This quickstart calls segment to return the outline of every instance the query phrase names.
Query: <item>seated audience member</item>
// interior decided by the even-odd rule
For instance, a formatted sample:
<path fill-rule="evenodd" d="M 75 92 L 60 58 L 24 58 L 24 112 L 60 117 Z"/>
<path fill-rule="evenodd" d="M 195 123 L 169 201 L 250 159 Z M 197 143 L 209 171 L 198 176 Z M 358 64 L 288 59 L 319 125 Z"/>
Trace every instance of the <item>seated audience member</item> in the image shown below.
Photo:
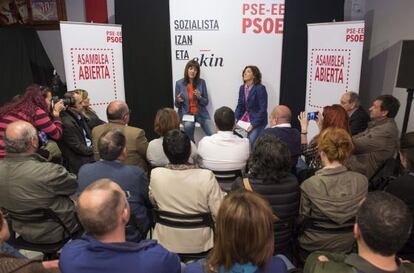
<path fill-rule="evenodd" d="M 123 163 L 127 156 L 126 141 L 125 135 L 120 130 L 110 130 L 102 134 L 98 142 L 98 149 L 101 159 L 100 161 L 83 165 L 79 171 L 78 180 L 79 185 L 78 192 L 81 192 L 90 184 L 99 179 L 106 178 L 110 179 L 116 183 L 125 191 L 129 193 L 128 201 L 130 206 L 133 219 L 127 227 L 127 241 L 138 241 L 146 237 L 146 234 L 150 227 L 151 221 L 148 216 L 152 207 L 148 197 L 148 180 L 142 168 L 136 166 L 126 165 Z"/>
<path fill-rule="evenodd" d="M 79 229 L 74 212 L 74 202 L 68 197 L 76 192 L 77 186 L 76 177 L 67 171 L 63 166 L 56 164 L 47 162 L 43 157 L 38 156 L 35 152 L 38 145 L 38 138 L 36 130 L 31 124 L 23 121 L 17 121 L 8 125 L 5 134 L 5 139 L 7 154 L 5 160 L 0 161 L 0 206 L 9 210 L 22 212 L 39 208 L 49 208 L 55 212 L 72 233 Z M 54 243 L 62 240 L 63 229 L 59 224 L 50 221 L 38 223 L 22 223 L 16 220 L 13 223 L 13 230 L 19 234 L 26 240 L 33 243 Z"/>
<path fill-rule="evenodd" d="M 11 102 L 6 104 L 0 108 L 0 160 L 4 159 L 6 153 L 4 141 L 4 133 L 8 124 L 17 120 L 21 120 L 29 122 L 38 130 L 40 134 L 45 135 L 46 141 L 49 139 L 58 140 L 62 135 L 62 123 L 60 117 L 60 112 L 64 109 L 64 105 L 62 101 L 57 102 L 52 106 L 51 101 L 52 97 L 50 89 L 35 84 L 27 86 L 25 93 Z M 49 144 L 49 152 L 54 156 L 58 156 L 59 152 L 54 142 L 53 148 L 52 150 Z M 46 158 L 50 155 L 47 152 Z"/>
<path fill-rule="evenodd" d="M 270 204 L 275 214 L 279 219 L 279 224 L 276 223 L 275 235 L 276 249 L 278 253 L 282 253 L 287 255 L 292 254 L 293 224 L 298 214 L 300 198 L 300 190 L 298 182 L 296 178 L 290 171 L 291 167 L 289 150 L 285 142 L 281 140 L 273 134 L 262 134 L 256 140 L 254 144 L 253 150 L 248 162 L 249 169 L 248 176 L 248 183 L 252 190 L 263 196 Z M 245 189 L 249 190 L 244 183 L 244 179 L 238 177 L 232 186 L 232 190 Z"/>
<path fill-rule="evenodd" d="M 354 148 L 353 155 L 347 163 L 348 166 L 351 170 L 359 172 L 371 178 L 387 159 L 394 157 L 397 152 L 399 139 L 398 138 L 399 133 L 394 118 L 397 115 L 400 105 L 399 101 L 391 95 L 382 95 L 377 97 L 370 109 L 369 109 L 371 120 L 366 130 L 353 137 Z"/>
<path fill-rule="evenodd" d="M 113 129 L 120 129 L 126 137 L 128 154 L 124 162 L 127 165 L 134 165 L 143 168 L 146 172 L 148 168 L 146 160 L 146 152 L 148 145 L 144 130 L 139 128 L 128 125 L 130 118 L 130 111 L 127 104 L 123 101 L 115 100 L 109 104 L 106 111 L 107 115 L 108 123 L 97 126 L 92 131 L 92 135 L 95 159 L 99 160 L 100 158 L 97 147 L 97 143 L 103 132 Z"/>
<path fill-rule="evenodd" d="M 246 138 L 241 138 L 233 133 L 233 130 L 235 126 L 235 116 L 233 110 L 225 106 L 216 110 L 214 117 L 215 124 L 218 131 L 217 133 L 203 138 L 199 141 L 198 145 L 199 163 L 201 167 L 215 171 L 221 171 L 244 170 L 249 154 L 249 140 Z"/>
<path fill-rule="evenodd" d="M 292 172 L 295 173 L 296 171 L 296 166 L 298 159 L 301 154 L 301 136 L 299 131 L 295 128 L 291 128 L 291 117 L 292 115 L 290 110 L 287 106 L 283 105 L 277 105 L 272 111 L 270 115 L 269 120 L 270 127 L 265 129 L 264 133 L 274 134 L 287 144 L 290 152 L 291 158 L 291 162 Z"/>
<path fill-rule="evenodd" d="M 352 227 L 357 210 L 360 203 L 366 196 L 368 188 L 368 182 L 366 177 L 358 173 L 347 170 L 343 163 L 351 153 L 353 147 L 351 136 L 345 130 L 337 128 L 328 128 L 321 133 L 318 139 L 318 146 L 323 168 L 315 173 L 315 175 L 304 181 L 301 185 L 301 194 L 300 215 L 303 219 L 303 232 L 298 236 L 301 252 L 301 258 L 305 258 L 307 254 L 313 251 L 320 250 L 346 253 L 351 251 L 353 243 Z"/>
<path fill-rule="evenodd" d="M 215 244 L 207 259 L 204 259 L 189 265 L 185 268 L 184 273 L 225 272 L 234 273 L 238 272 L 275 273 L 282 273 L 287 272 L 287 267 L 283 260 L 277 256 L 273 256 L 274 246 L 273 229 L 275 218 L 267 201 L 266 201 L 257 194 L 250 192 L 242 192 L 238 193 L 231 193 L 224 199 L 218 213 L 216 231 Z"/>
<path fill-rule="evenodd" d="M 125 193 L 117 184 L 108 179 L 101 179 L 88 186 L 81 194 L 79 198 L 77 210 L 78 216 L 81 223 L 87 233 L 81 239 L 72 241 L 65 245 L 60 256 L 59 267 L 63 273 L 96 273 L 94 272 L 107 273 L 119 272 L 126 273 L 179 273 L 181 269 L 179 259 L 177 255 L 169 252 L 152 240 L 144 240 L 138 243 L 130 242 L 126 242 L 125 235 L 125 227 L 128 221 L 130 212 L 129 207 Z"/>
<path fill-rule="evenodd" d="M 318 142 L 317 142 L 319 134 L 312 138 L 308 145 L 307 137 L 309 120 L 306 112 L 301 112 L 298 118 L 300 122 L 301 128 L 301 135 L 302 153 L 305 157 L 306 162 L 309 167 L 310 168 L 316 171 L 322 168 L 322 164 L 321 159 L 319 155 L 318 148 Z M 342 106 L 335 104 L 331 106 L 325 106 L 322 113 L 319 112 L 315 121 L 319 129 L 319 133 L 328 128 L 340 128 L 345 130 L 349 132 L 349 121 L 348 115 Z"/>
<path fill-rule="evenodd" d="M 71 98 L 74 100 L 74 104 L 69 105 L 66 110 L 61 112 L 61 116 L 63 125 L 63 135 L 58 143 L 62 152 L 63 160 L 63 164 L 71 173 L 77 174 L 82 165 L 93 161 L 93 153 L 91 132 L 82 113 L 83 110 L 81 94 L 77 91 L 70 91 L 63 96 L 66 98 Z"/>
<path fill-rule="evenodd" d="M 81 89 L 77 89 L 74 91 L 78 91 L 80 94 L 82 99 L 81 103 L 82 103 L 83 110 L 82 108 L 82 114 L 85 118 L 88 125 L 91 131 L 94 127 L 106 123 L 100 119 L 95 111 L 91 108 L 90 104 L 90 100 L 88 96 L 88 92 L 85 90 Z"/>
<path fill-rule="evenodd" d="M 4 215 L 0 210 L 0 272 L 9 273 L 9 272 L 18 273 L 34 272 L 39 273 L 56 272 L 60 272 L 58 269 L 58 260 L 41 262 L 41 261 L 25 259 L 20 253 L 20 257 L 16 257 L 15 255 L 11 255 L 3 251 L 3 244 L 10 238 L 10 233 L 7 222 Z"/>
<path fill-rule="evenodd" d="M 351 135 L 355 135 L 363 131 L 367 128 L 370 119 L 368 114 L 362 106 L 360 106 L 360 102 L 358 94 L 354 92 L 346 92 L 341 96 L 340 101 L 341 106 L 345 109 L 348 114 L 349 118 L 349 124 Z"/>
<path fill-rule="evenodd" d="M 406 203 L 410 210 L 412 215 L 414 215 L 414 132 L 410 132 L 402 136 L 400 146 L 400 159 L 403 166 L 407 173 L 406 174 L 391 181 L 389 186 L 384 190 L 396 196 Z M 400 257 L 414 261 L 414 232 L 412 232 L 410 237 L 403 249 L 398 253 Z"/>
<path fill-rule="evenodd" d="M 154 168 L 151 173 L 150 190 L 150 195 L 153 199 L 154 205 L 158 210 L 181 214 L 196 214 L 210 212 L 214 220 L 224 195 L 218 184 L 214 175 L 210 170 L 200 169 L 193 165 L 187 163 L 191 152 L 190 138 L 184 133 L 176 129 L 170 131 L 164 136 L 163 143 L 164 152 L 171 163 L 163 167 Z M 213 231 L 208 227 L 185 229 L 174 228 L 156 223 L 153 237 L 162 245 L 170 251 L 181 254 L 190 253 L 201 253 L 210 250 L 213 246 Z"/>
<path fill-rule="evenodd" d="M 180 119 L 177 113 L 174 109 L 170 108 L 164 108 L 157 111 L 154 123 L 154 130 L 160 137 L 149 142 L 148 148 L 146 153 L 147 159 L 153 167 L 163 167 L 170 163 L 168 159 L 163 150 L 162 144 L 164 135 L 169 131 L 173 129 L 179 129 L 180 123 Z M 197 158 L 197 148 L 195 144 L 191 141 L 191 155 L 189 159 L 189 163 L 194 164 Z"/>
<path fill-rule="evenodd" d="M 310 255 L 305 263 L 304 273 L 328 273 L 339 272 L 344 273 L 361 272 L 368 273 L 405 272 L 407 273 L 414 272 L 414 265 L 409 262 L 402 261 L 395 255 L 403 246 L 409 236 L 412 223 L 412 217 L 410 211 L 401 200 L 389 194 L 382 192 L 370 192 L 367 197 L 358 210 L 353 231 L 358 247 L 358 254 L 355 253 L 347 255 L 327 252 L 316 252 Z"/>

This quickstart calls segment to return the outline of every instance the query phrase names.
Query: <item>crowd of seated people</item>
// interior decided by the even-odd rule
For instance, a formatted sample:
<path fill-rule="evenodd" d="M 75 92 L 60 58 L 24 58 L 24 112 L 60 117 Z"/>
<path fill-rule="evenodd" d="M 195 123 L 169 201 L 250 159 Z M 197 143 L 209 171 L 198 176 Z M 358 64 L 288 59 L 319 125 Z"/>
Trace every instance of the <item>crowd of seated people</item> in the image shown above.
<path fill-rule="evenodd" d="M 34 209 L 47 208 L 61 220 L 60 224 L 53 221 L 30 222 L 13 219 L 9 228 L 4 218 L 0 221 L 0 270 L 4 261 L 37 267 L 41 270 L 60 270 L 64 272 L 231 272 L 286 272 L 294 266 L 289 261 L 300 267 L 305 265 L 305 272 L 324 271 L 328 267 L 369 272 L 377 270 L 414 272 L 414 267 L 395 261 L 399 257 L 414 261 L 414 236 L 410 229 L 414 207 L 414 131 L 400 138 L 394 118 L 399 110 L 399 101 L 391 95 L 382 95 L 375 99 L 369 110 L 369 123 L 356 93 L 345 93 L 338 104 L 324 107 L 314 121 L 309 120 L 306 112 L 299 113 L 300 131 L 291 126 L 292 113 L 287 105 L 276 105 L 270 115 L 268 127 L 259 134 L 253 143 L 238 134 L 234 110 L 226 106 L 217 109 L 213 117 L 217 132 L 195 143 L 190 136 L 180 130 L 180 118 L 173 108 L 161 108 L 155 116 L 154 130 L 160 137 L 148 142 L 143 129 L 128 125 L 131 111 L 125 101 L 113 100 L 107 107 L 107 122 L 102 121 L 91 108 L 87 91 L 80 89 L 67 92 L 62 100 L 53 99 L 50 89 L 33 84 L 11 102 L 0 107 L 0 206 L 3 216 L 28 213 Z M 29 243 L 40 245 L 65 242 L 59 262 L 41 263 L 25 259 L 8 243 L 8 228 Z M 397 163 L 397 153 L 404 171 L 386 178 L 385 192 L 368 193 L 373 179 L 391 158 Z M 241 174 L 225 189 L 218 181 L 219 171 L 237 171 Z M 308 141 L 309 122 L 316 122 L 320 131 Z M 389 246 L 381 240 L 397 241 Z M 196 259 L 194 265 L 186 262 Z"/>

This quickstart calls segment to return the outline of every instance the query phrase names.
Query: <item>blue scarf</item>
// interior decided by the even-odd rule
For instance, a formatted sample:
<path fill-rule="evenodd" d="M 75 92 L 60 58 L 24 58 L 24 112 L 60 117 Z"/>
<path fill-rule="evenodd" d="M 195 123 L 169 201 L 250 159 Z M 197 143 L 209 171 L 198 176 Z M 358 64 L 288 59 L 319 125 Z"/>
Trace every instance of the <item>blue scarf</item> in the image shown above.
<path fill-rule="evenodd" d="M 220 266 L 219 269 L 218 273 L 253 273 L 257 271 L 258 269 L 258 267 L 249 262 L 250 263 L 245 264 L 241 264 L 237 263 L 232 266 L 229 271 L 225 271 L 224 266 Z"/>

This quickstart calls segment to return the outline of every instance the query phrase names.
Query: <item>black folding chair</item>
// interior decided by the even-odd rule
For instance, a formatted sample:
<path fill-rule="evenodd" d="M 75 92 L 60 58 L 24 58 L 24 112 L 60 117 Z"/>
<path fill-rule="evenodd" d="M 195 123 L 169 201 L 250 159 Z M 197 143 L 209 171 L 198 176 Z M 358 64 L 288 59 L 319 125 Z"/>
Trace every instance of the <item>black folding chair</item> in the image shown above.
<path fill-rule="evenodd" d="M 157 209 L 153 209 L 153 215 L 155 223 L 170 227 L 182 229 L 186 229 L 203 228 L 207 227 L 211 228 L 214 233 L 214 222 L 212 218 L 211 213 L 187 214 L 180 214 L 166 211 L 162 211 Z M 181 261 L 185 263 L 191 260 L 196 260 L 204 258 L 207 256 L 208 252 L 203 252 L 201 253 L 178 253 Z"/>
<path fill-rule="evenodd" d="M 3 208 L 2 209 L 6 214 L 6 218 L 8 222 L 10 231 L 10 239 L 6 242 L 17 249 L 22 249 L 26 250 L 39 252 L 43 253 L 43 260 L 49 260 L 58 258 L 58 252 L 71 238 L 71 233 L 61 219 L 57 216 L 55 212 L 48 208 L 40 208 L 24 211 L 14 211 Z M 16 234 L 16 233 L 13 229 L 13 223 L 14 221 L 22 223 L 41 223 L 49 221 L 53 221 L 61 226 L 63 230 L 61 240 L 55 243 L 46 244 L 40 243 L 34 243 L 24 240 L 22 236 Z"/>
<path fill-rule="evenodd" d="M 242 177 L 242 173 L 241 170 L 221 171 L 214 171 L 213 169 L 212 173 L 213 172 L 222 190 L 226 192 L 230 192 L 232 184 L 237 177 Z"/>

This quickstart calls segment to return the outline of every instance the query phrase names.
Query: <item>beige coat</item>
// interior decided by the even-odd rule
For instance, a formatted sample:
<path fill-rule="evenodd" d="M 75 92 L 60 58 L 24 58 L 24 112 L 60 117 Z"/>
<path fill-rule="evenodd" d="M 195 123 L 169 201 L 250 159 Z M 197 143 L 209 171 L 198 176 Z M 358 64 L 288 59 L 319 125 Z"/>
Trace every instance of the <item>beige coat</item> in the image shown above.
<path fill-rule="evenodd" d="M 163 211 L 185 214 L 194 214 L 206 212 L 211 212 L 213 219 L 215 219 L 222 200 L 225 194 L 221 190 L 214 175 L 210 170 L 185 167 L 176 170 L 160 167 L 152 170 L 151 174 L 150 189 L 150 195 L 156 207 Z M 213 247 L 213 232 L 210 228 L 180 229 L 165 226 L 157 224 L 154 231 L 154 239 L 158 240 L 161 245 L 170 251 L 177 253 L 198 253 L 206 251 Z"/>
<path fill-rule="evenodd" d="M 94 156 L 95 160 L 99 160 L 100 158 L 98 150 L 98 141 L 101 135 L 105 132 L 109 130 L 118 129 L 122 130 L 126 137 L 126 143 L 128 154 L 126 160 L 123 162 L 127 165 L 133 165 L 142 167 L 145 171 L 148 170 L 148 165 L 146 161 L 146 153 L 148 145 L 148 142 L 145 136 L 145 132 L 142 129 L 118 123 L 107 123 L 95 127 L 92 131 L 92 140 L 93 144 Z"/>
<path fill-rule="evenodd" d="M 355 217 L 360 203 L 366 196 L 368 189 L 368 182 L 365 176 L 355 172 L 349 171 L 343 166 L 330 169 L 322 169 L 316 172 L 315 175 L 304 181 L 301 185 L 302 194 L 299 214 L 304 218 L 308 217 L 329 220 L 333 223 L 323 223 L 318 225 L 329 228 L 349 226 L 349 222 Z M 299 236 L 299 242 L 301 247 L 310 252 L 320 250 L 338 252 L 347 252 L 351 251 L 353 241 L 353 236 L 352 231 L 334 234 L 304 228 L 304 232 Z"/>
<path fill-rule="evenodd" d="M 353 156 L 349 160 L 347 164 L 349 169 L 363 174 L 370 178 L 371 178 L 379 167 L 388 159 L 394 156 L 398 150 L 399 142 L 398 133 L 399 135 L 398 129 L 394 120 L 395 119 L 387 118 L 385 120 L 379 121 L 371 121 L 366 130 L 354 136 L 353 137 L 353 142 L 355 147 Z"/>

